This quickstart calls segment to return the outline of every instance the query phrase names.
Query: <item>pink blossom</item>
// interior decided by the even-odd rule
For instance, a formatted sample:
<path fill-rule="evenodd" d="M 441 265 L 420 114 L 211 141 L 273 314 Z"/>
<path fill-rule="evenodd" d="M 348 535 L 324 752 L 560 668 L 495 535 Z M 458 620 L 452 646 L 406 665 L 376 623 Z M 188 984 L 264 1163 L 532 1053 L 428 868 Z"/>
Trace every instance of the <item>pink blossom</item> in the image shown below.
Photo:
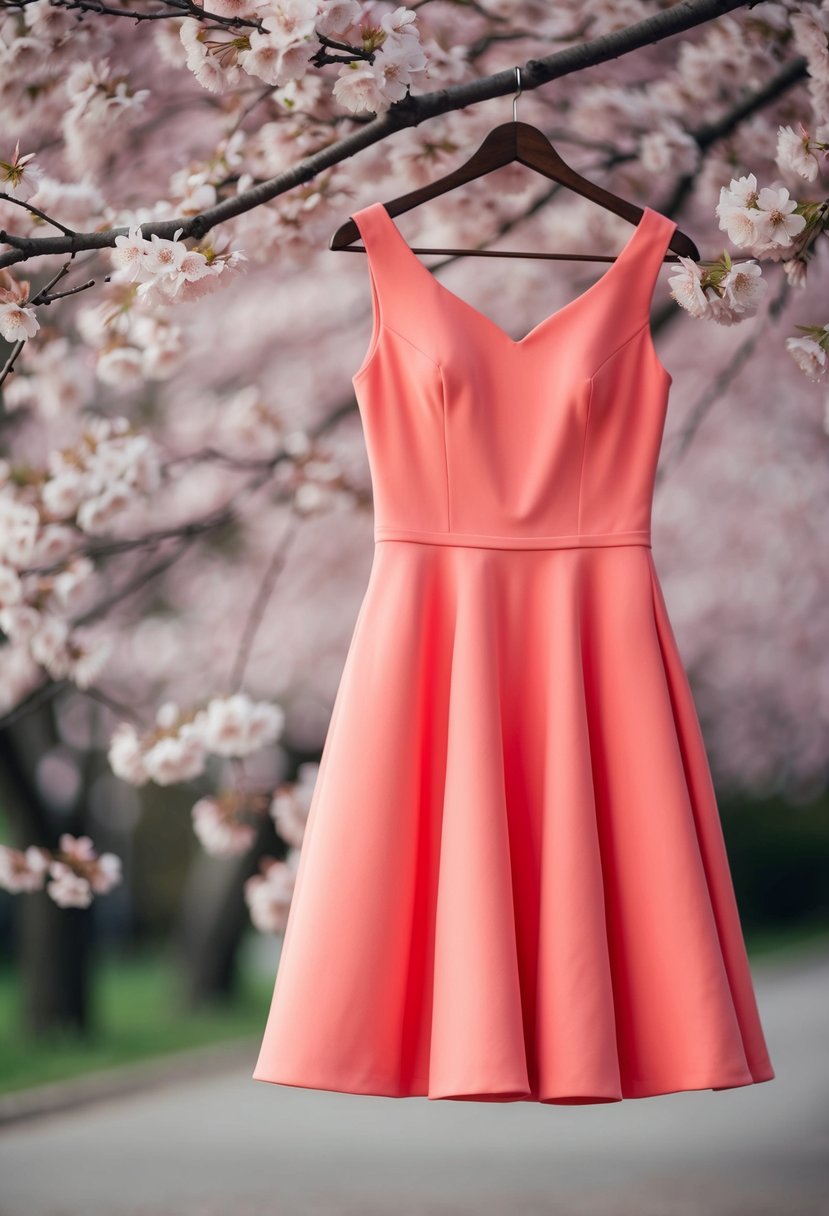
<path fill-rule="evenodd" d="M 0 844 L 0 887 L 12 893 L 27 892 L 38 890 L 43 887 L 48 865 L 48 853 L 34 846 L 30 846 L 24 851 Z"/>
<path fill-rule="evenodd" d="M 144 760 L 144 749 L 135 729 L 130 723 L 121 723 L 116 729 L 110 741 L 108 752 L 108 759 L 111 767 L 116 776 L 136 787 L 146 784 L 151 778 Z"/>
<path fill-rule="evenodd" d="M 32 657 L 46 668 L 55 679 L 63 678 L 67 673 L 69 665 L 69 657 L 67 651 L 67 643 L 69 635 L 69 626 L 66 620 L 52 613 L 41 614 L 40 622 L 32 636 L 29 644 Z"/>
<path fill-rule="evenodd" d="M 680 255 L 678 261 L 682 269 L 669 277 L 670 293 L 677 303 L 694 317 L 701 318 L 711 315 L 710 303 L 702 287 L 702 268 L 691 259 Z"/>
<path fill-rule="evenodd" d="M 814 144 L 809 133 L 802 124 L 798 124 L 799 128 L 798 133 L 789 125 L 779 127 L 776 152 L 776 163 L 781 170 L 793 173 L 809 181 L 814 181 L 817 176 L 819 165 L 815 150 L 819 145 Z"/>
<path fill-rule="evenodd" d="M 766 245 L 776 245 L 789 246 L 792 242 L 792 238 L 800 233 L 806 225 L 806 219 L 804 215 L 794 213 L 797 205 L 796 200 L 790 198 L 788 189 L 783 186 L 777 189 L 765 188 L 761 189 L 758 196 L 757 206 L 759 213 L 756 222 L 758 238 Z"/>
<path fill-rule="evenodd" d="M 197 729 L 191 723 L 183 723 L 175 734 L 164 736 L 150 746 L 144 754 L 144 765 L 149 776 L 159 785 L 168 785 L 189 780 L 203 773 L 206 758 L 204 745 Z"/>
<path fill-rule="evenodd" d="M 140 225 L 130 225 L 128 236 L 119 235 L 115 239 L 115 247 L 110 254 L 111 261 L 116 268 L 117 276 L 121 277 L 130 282 L 140 281 L 145 272 L 145 268 L 148 250 L 150 246 L 148 241 L 142 236 Z"/>
<path fill-rule="evenodd" d="M 0 160 L 0 193 L 8 194 L 11 198 L 29 200 L 36 191 L 43 175 L 41 168 L 34 164 L 35 152 L 20 155 L 19 140 L 9 161 Z"/>
<path fill-rule="evenodd" d="M 105 852 L 98 857 L 91 867 L 89 879 L 91 887 L 96 894 L 107 893 L 122 880 L 122 862 L 118 856 L 110 852 Z"/>
<path fill-rule="evenodd" d="M 35 313 L 32 308 L 24 307 L 17 303 L 0 301 L 0 336 L 11 342 L 16 342 L 32 337 L 38 332 L 40 325 Z"/>
<path fill-rule="evenodd" d="M 299 848 L 303 840 L 309 811 L 319 772 L 319 764 L 315 762 L 304 762 L 298 766 L 298 780 L 290 783 L 285 783 L 276 790 L 270 805 L 270 813 L 279 834 L 289 845 Z"/>
<path fill-rule="evenodd" d="M 62 472 L 46 481 L 41 490 L 43 505 L 51 516 L 58 519 L 65 519 L 74 515 L 82 499 L 85 483 L 84 475 L 76 468 L 66 467 Z"/>
<path fill-rule="evenodd" d="M 235 802 L 223 803 L 215 798 L 205 797 L 196 802 L 192 809 L 192 820 L 196 835 L 207 852 L 217 856 L 234 856 L 244 853 L 254 842 L 256 835 L 256 827 L 251 823 L 242 821 L 238 816 Z"/>
<path fill-rule="evenodd" d="M 240 693 L 227 698 L 212 698 L 206 709 L 197 714 L 195 722 L 207 749 L 218 754 L 228 756 L 244 756 L 275 740 L 284 728 L 285 716 L 280 706 L 267 703 L 254 703 L 247 694 Z"/>
<path fill-rule="evenodd" d="M 801 370 L 808 378 L 816 381 L 824 378 L 827 365 L 827 350 L 814 339 L 806 336 L 798 338 L 792 337 L 786 339 L 785 348 Z"/>
<path fill-rule="evenodd" d="M 0 561 L 0 608 L 6 608 L 12 605 L 19 603 L 22 597 L 22 590 L 21 583 L 16 571 L 10 566 Z"/>
<path fill-rule="evenodd" d="M 355 0 L 331 0 L 322 6 L 316 21 L 316 28 L 323 36 L 344 40 L 343 36 L 347 34 L 359 23 L 362 12 L 361 5 Z"/>
<path fill-rule="evenodd" d="M 90 905 L 93 897 L 91 885 L 86 878 L 78 874 L 69 866 L 59 861 L 53 861 L 49 868 L 53 881 L 49 882 L 46 889 L 50 897 L 61 907 L 86 907 Z"/>
<path fill-rule="evenodd" d="M 759 303 L 767 290 L 768 284 L 763 280 L 761 267 L 754 261 L 733 263 L 729 271 L 721 281 L 720 286 L 724 292 L 725 301 L 734 311 L 751 315 L 756 312 Z"/>
<path fill-rule="evenodd" d="M 249 877 L 244 886 L 244 897 L 251 915 L 251 920 L 255 928 L 264 933 L 277 934 L 284 932 L 296 879 L 296 875 L 300 854 L 299 850 L 291 849 L 284 861 L 264 857 L 260 863 L 265 872 Z"/>

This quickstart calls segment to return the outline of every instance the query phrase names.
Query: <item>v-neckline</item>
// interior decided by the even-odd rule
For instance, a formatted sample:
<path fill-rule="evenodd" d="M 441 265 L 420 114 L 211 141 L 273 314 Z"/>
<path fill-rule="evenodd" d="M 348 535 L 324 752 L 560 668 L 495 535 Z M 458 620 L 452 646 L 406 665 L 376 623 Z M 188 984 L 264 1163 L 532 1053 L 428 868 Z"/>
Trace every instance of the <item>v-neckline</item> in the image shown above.
<path fill-rule="evenodd" d="M 587 299 L 612 276 L 619 266 L 627 261 L 640 236 L 656 213 L 648 204 L 644 206 L 642 215 L 621 250 L 605 272 L 584 291 L 542 319 L 520 339 L 514 339 L 499 325 L 489 317 L 437 279 L 415 254 L 403 236 L 384 203 L 378 201 L 375 205 L 383 216 L 387 229 L 419 271 L 426 275 L 449 298 L 499 335 L 514 348 L 521 348 L 550 324 Z"/>

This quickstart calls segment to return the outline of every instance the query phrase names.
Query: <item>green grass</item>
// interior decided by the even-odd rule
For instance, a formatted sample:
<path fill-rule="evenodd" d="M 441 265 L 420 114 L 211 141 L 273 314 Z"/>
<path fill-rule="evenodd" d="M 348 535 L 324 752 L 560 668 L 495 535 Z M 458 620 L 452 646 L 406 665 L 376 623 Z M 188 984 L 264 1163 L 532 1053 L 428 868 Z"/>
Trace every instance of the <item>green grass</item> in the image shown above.
<path fill-rule="evenodd" d="M 780 927 L 764 929 L 746 930 L 745 939 L 751 962 L 769 961 L 794 959 L 814 951 L 829 951 L 829 923 L 817 921 Z"/>
<path fill-rule="evenodd" d="M 96 975 L 94 1012 L 98 1033 L 89 1044 L 72 1036 L 54 1036 L 48 1040 L 35 1040 L 26 1036 L 20 1026 L 19 986 L 11 968 L 0 969 L 0 1040 L 5 1048 L 0 1054 L 0 1093 L 6 1093 L 50 1082 L 74 1078 L 110 1068 L 208 1044 L 250 1037 L 253 1050 L 263 1031 L 274 979 L 257 973 L 248 965 L 241 966 L 239 990 L 230 1007 L 206 1009 L 200 1012 L 181 1011 L 175 1004 L 175 963 L 155 953 L 145 957 L 101 959 Z M 745 933 L 751 962 L 794 958 L 829 947 L 829 925 L 819 924 Z"/>
<path fill-rule="evenodd" d="M 90 1043 L 72 1034 L 58 1034 L 39 1040 L 26 1035 L 21 1025 L 19 982 L 10 968 L 0 970 L 0 1094 L 55 1081 L 64 1080 L 177 1051 L 262 1034 L 274 981 L 242 970 L 238 994 L 228 1007 L 207 1008 L 199 1012 L 184 1011 L 175 1004 L 174 962 L 155 955 L 128 959 L 102 958 L 96 969 L 93 1012 L 97 1032 Z"/>

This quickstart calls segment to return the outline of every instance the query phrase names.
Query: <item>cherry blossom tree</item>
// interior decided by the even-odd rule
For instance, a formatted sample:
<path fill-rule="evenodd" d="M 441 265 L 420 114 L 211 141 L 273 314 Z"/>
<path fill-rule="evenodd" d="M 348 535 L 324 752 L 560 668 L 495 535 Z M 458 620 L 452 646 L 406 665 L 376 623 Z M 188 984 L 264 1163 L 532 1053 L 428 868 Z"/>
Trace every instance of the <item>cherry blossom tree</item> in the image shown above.
<path fill-rule="evenodd" d="M 181 785 L 192 791 L 192 831 L 208 856 L 242 859 L 238 878 L 253 926 L 267 934 L 284 928 L 320 746 L 370 556 L 371 487 L 347 368 L 357 368 L 371 320 L 364 264 L 331 256 L 329 235 L 358 205 L 404 193 L 461 163 L 506 112 L 521 65 L 521 119 L 539 125 L 580 173 L 672 216 L 710 255 L 697 263 L 681 256 L 658 290 L 653 324 L 674 379 L 654 520 L 654 543 L 719 780 L 751 789 L 781 788 L 801 797 L 825 785 L 829 717 L 820 507 L 826 496 L 829 322 L 825 288 L 829 217 L 829 2 L 594 0 L 584 3 L 425 0 L 408 8 L 375 0 L 133 0 L 15 0 L 0 9 L 0 396 L 4 443 L 0 472 L 0 711 L 7 757 L 29 792 L 14 814 L 19 847 L 0 846 L 0 886 L 22 894 L 44 890 L 58 908 L 82 908 L 119 884 L 119 857 L 96 849 L 81 816 L 75 830 L 25 808 L 48 783 L 20 728 L 44 716 L 64 765 L 52 782 L 71 782 L 89 754 L 105 754 L 112 774 L 128 787 Z M 614 216 L 513 165 L 424 207 L 434 241 L 471 247 L 516 234 L 524 247 L 614 252 L 625 232 Z M 511 274 L 476 275 L 471 260 L 448 258 L 447 275 L 508 328 L 528 328 L 554 294 L 545 264 L 510 262 Z"/>

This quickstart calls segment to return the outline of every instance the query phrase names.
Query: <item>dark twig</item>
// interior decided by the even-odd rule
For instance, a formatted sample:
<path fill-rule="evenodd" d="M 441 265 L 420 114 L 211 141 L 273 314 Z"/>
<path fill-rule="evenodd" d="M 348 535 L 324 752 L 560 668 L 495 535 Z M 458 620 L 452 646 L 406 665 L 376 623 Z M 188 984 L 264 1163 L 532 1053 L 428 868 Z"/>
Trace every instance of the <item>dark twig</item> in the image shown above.
<path fill-rule="evenodd" d="M 492 75 L 418 96 L 407 95 L 363 128 L 309 156 L 281 174 L 221 202 L 199 214 L 140 225 L 145 238 L 153 234 L 169 240 L 181 228 L 181 238 L 202 239 L 213 227 L 274 199 L 403 128 L 413 127 L 428 119 L 492 98 L 515 92 L 515 71 L 510 67 Z M 540 59 L 531 59 L 522 66 L 522 89 L 526 92 L 565 76 L 608 61 L 706 23 L 746 5 L 747 0 L 682 0 L 674 5 L 625 28 L 564 49 Z M 0 241 L 13 247 L 0 256 L 0 268 L 39 256 L 113 247 L 117 236 L 129 233 L 127 227 L 60 237 L 18 237 L 0 230 Z"/>

